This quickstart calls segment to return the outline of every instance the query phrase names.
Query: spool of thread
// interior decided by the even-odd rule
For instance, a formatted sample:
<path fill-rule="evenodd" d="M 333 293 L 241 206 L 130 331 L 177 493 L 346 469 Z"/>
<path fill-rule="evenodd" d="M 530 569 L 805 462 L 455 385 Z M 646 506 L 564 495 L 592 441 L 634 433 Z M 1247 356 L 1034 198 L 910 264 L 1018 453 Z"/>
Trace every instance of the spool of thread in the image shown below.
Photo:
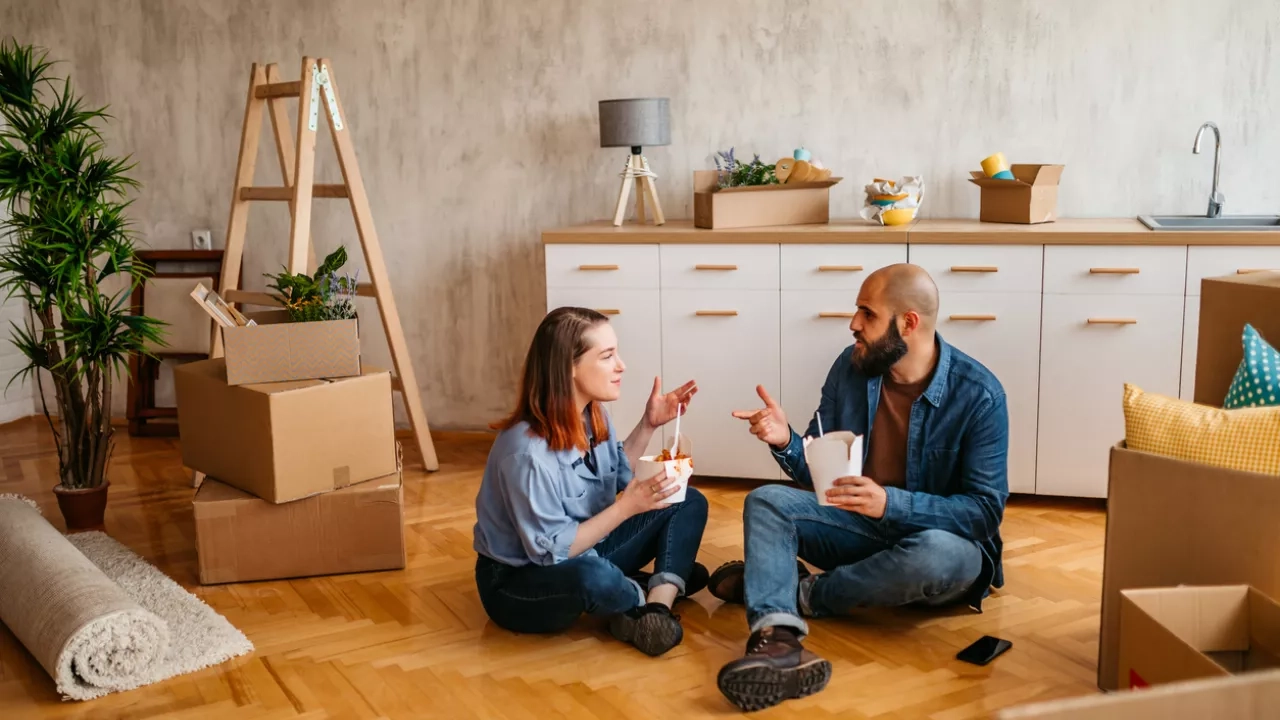
<path fill-rule="evenodd" d="M 1009 171 L 1009 167 L 1004 155 L 1000 151 L 980 161 L 981 166 L 985 175 L 992 178 L 1005 179 L 1013 179 L 1012 175 Z"/>
<path fill-rule="evenodd" d="M 794 150 L 793 157 L 796 160 L 809 162 L 812 158 L 811 153 L 803 147 L 801 147 Z"/>

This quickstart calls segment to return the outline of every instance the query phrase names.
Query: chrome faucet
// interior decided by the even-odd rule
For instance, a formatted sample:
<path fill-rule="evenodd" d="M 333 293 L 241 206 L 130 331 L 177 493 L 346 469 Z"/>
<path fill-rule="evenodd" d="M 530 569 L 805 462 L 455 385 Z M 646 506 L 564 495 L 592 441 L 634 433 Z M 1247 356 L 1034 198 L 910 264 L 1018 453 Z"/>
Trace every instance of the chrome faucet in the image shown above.
<path fill-rule="evenodd" d="M 1219 129 L 1214 122 L 1206 122 L 1197 130 L 1192 152 L 1198 155 L 1201 151 L 1201 140 L 1206 129 L 1212 129 L 1215 136 L 1215 151 L 1213 177 L 1213 182 L 1206 217 L 1215 218 L 1220 216 L 1225 202 L 1225 197 L 1219 190 L 1219 181 L 1221 138 Z"/>

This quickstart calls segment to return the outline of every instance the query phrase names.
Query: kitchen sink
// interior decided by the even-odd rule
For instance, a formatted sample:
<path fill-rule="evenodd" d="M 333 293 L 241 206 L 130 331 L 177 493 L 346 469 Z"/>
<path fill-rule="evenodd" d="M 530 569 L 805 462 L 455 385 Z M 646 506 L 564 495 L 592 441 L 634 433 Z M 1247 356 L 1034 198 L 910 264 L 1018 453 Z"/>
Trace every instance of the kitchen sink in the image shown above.
<path fill-rule="evenodd" d="M 1150 229 L 1160 231 L 1191 231 L 1202 230 L 1241 231 L 1280 231 L 1280 215 L 1246 215 L 1210 217 L 1185 215 L 1141 215 L 1137 218 Z"/>

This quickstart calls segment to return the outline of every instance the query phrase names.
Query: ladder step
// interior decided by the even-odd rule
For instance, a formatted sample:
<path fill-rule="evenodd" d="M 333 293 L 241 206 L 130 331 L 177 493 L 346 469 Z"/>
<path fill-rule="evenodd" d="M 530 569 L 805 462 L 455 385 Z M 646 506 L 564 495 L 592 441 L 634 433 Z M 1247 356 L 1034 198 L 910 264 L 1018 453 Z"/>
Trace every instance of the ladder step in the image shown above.
<path fill-rule="evenodd" d="M 247 291 L 236 289 L 227 289 L 222 294 L 223 299 L 229 302 L 270 307 L 279 307 L 280 303 L 275 297 L 267 293 Z"/>
<path fill-rule="evenodd" d="M 293 187 L 285 187 L 253 186 L 240 188 L 240 199 L 246 201 L 250 200 L 267 201 L 290 201 L 293 197 Z M 317 184 L 313 186 L 312 193 L 313 198 L 322 198 L 339 199 L 348 197 L 346 185 L 336 184 Z"/>
<path fill-rule="evenodd" d="M 359 283 L 357 286 L 357 296 L 362 297 L 377 297 L 374 286 L 369 283 Z"/>
<path fill-rule="evenodd" d="M 267 98 L 293 98 L 300 97 L 301 87 L 301 81 L 291 81 L 289 82 L 272 83 L 258 86 L 255 90 L 255 97 L 260 99 Z"/>

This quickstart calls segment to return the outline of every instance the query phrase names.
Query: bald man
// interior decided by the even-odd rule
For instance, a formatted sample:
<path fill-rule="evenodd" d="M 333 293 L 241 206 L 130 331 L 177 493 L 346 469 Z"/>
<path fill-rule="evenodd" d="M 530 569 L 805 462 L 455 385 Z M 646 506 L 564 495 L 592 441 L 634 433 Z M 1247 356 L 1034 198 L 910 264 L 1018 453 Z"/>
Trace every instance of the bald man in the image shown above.
<path fill-rule="evenodd" d="M 982 364 L 946 343 L 935 330 L 939 304 L 937 287 L 922 267 L 899 263 L 874 272 L 863 282 L 850 328 L 857 343 L 843 351 L 826 376 L 817 413 L 824 431 L 843 430 L 864 436 L 863 476 L 840 478 L 826 494 L 832 506 L 819 505 L 804 456 L 804 442 L 763 387 L 756 388 L 764 407 L 735 412 L 757 438 L 771 446 L 775 459 L 799 487 L 778 484 L 759 487 L 747 496 L 744 507 L 745 561 L 726 563 L 709 578 L 711 593 L 727 602 L 745 603 L 751 632 L 745 656 L 722 667 L 717 684 L 727 698 L 744 710 L 756 710 L 822 690 L 830 679 L 832 665 L 801 645 L 809 630 L 805 619 L 842 615 L 864 607 L 914 605 L 938 607 L 964 603 L 978 611 L 991 586 L 1003 586 L 999 529 L 1007 497 L 1008 414 L 1003 386 Z M 818 423 L 811 421 L 805 437 L 818 436 Z M 824 571 L 812 576 L 798 558 Z"/>

